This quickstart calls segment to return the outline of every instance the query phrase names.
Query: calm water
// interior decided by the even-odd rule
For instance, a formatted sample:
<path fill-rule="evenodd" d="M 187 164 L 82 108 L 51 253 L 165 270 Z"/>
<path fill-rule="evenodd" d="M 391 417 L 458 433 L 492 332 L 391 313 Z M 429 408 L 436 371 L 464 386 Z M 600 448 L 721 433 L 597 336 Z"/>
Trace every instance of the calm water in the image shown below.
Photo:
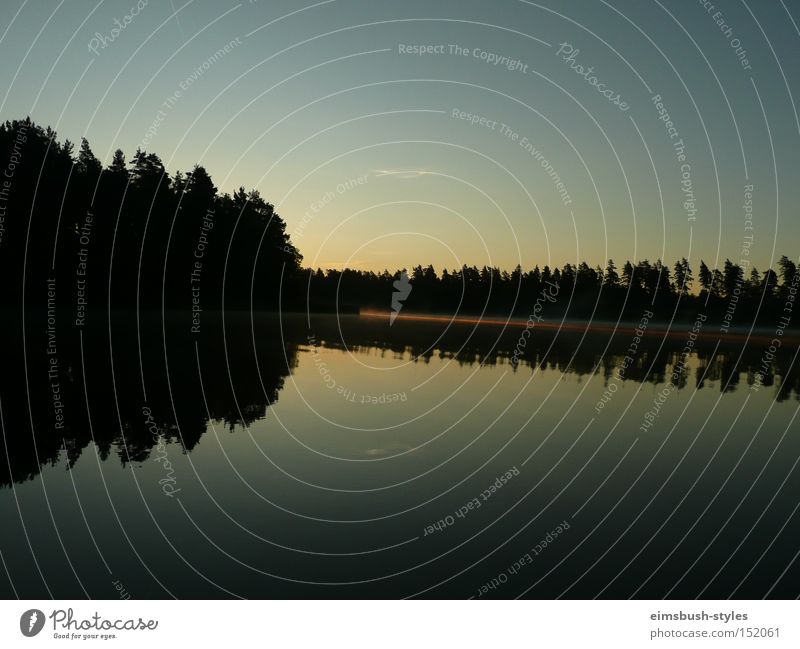
<path fill-rule="evenodd" d="M 141 318 L 97 315 L 94 331 L 58 328 L 56 352 L 48 354 L 48 333 L 41 317 L 26 315 L 29 336 L 10 345 L 2 386 L 4 460 L 0 469 L 0 549 L 6 570 L 0 571 L 0 593 L 5 597 L 116 598 L 120 587 L 133 598 L 276 597 L 727 597 L 798 596 L 799 481 L 798 377 L 792 365 L 796 348 L 786 344 L 765 375 L 758 374 L 768 341 L 711 334 L 682 358 L 687 329 L 647 337 L 629 354 L 635 333 L 533 330 L 518 367 L 510 361 L 523 328 L 399 320 L 390 328 L 384 319 L 353 316 L 228 317 L 204 316 L 202 332 L 191 336 L 187 317 Z M 56 357 L 57 380 L 47 373 Z"/>

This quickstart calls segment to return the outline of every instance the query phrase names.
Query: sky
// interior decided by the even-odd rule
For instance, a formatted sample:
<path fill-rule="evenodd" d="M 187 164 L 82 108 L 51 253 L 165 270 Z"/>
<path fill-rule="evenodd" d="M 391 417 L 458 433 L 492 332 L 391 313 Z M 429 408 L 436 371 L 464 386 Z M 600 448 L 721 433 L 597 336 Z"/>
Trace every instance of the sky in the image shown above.
<path fill-rule="evenodd" d="M 292 1 L 128 0 L 84 1 L 4 0 L 0 6 L 0 118 L 7 120 L 28 116 L 75 142 L 86 136 L 97 156 L 107 162 L 118 147 L 129 156 L 139 147 L 159 154 L 171 173 L 203 164 L 221 191 L 255 188 L 277 208 L 308 266 L 382 270 L 433 264 L 436 269 L 485 264 L 507 269 L 569 263 L 688 257 L 693 266 L 743 260 L 763 270 L 783 254 L 796 258 L 800 241 L 799 195 L 800 131 L 797 109 L 800 3 L 690 0 L 535 2 L 516 0 L 362 0 Z"/>

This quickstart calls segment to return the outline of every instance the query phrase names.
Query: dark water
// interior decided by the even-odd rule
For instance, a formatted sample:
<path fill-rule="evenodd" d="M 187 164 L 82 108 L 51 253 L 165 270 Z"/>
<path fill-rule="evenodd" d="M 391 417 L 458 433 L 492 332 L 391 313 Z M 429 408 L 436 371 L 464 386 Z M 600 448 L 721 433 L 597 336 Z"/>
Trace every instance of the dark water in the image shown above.
<path fill-rule="evenodd" d="M 797 597 L 800 486 L 796 349 L 787 340 L 771 363 L 761 364 L 770 338 L 719 337 L 711 322 L 686 357 L 687 327 L 644 337 L 632 354 L 633 331 L 532 330 L 517 366 L 511 362 L 522 328 L 398 320 L 391 328 L 384 319 L 355 317 L 204 316 L 201 333 L 191 334 L 187 316 L 92 315 L 93 328 L 77 330 L 59 316 L 54 339 L 42 314 L 25 315 L 26 336 L 8 334 L 2 381 L 2 462 L 0 468 L 1 596 L 117 598 L 121 587 L 131 598 L 410 597 L 658 598 Z M 10 332 L 23 318 L 16 313 L 4 320 Z"/>

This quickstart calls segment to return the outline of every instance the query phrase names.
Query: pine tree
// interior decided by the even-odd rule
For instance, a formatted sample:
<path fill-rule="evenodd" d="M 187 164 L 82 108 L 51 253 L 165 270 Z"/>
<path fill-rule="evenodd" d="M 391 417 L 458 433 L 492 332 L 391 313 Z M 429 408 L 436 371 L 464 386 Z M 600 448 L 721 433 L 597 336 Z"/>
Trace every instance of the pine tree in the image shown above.
<path fill-rule="evenodd" d="M 118 149 L 114 152 L 112 161 L 109 167 L 109 172 L 117 174 L 127 174 L 127 167 L 125 157 L 123 151 L 120 149 Z"/>
<path fill-rule="evenodd" d="M 690 291 L 693 280 L 691 270 L 687 259 L 684 256 L 682 259 L 676 262 L 674 266 L 675 288 L 676 293 L 682 296 L 687 295 Z"/>
<path fill-rule="evenodd" d="M 86 138 L 81 138 L 81 143 L 77 161 L 80 171 L 94 177 L 98 176 L 102 168 L 101 164 L 92 151 Z"/>
<path fill-rule="evenodd" d="M 629 288 L 633 285 L 634 277 L 634 268 L 630 261 L 626 261 L 623 267 L 622 274 L 621 278 L 622 284 L 625 288 Z"/>
<path fill-rule="evenodd" d="M 702 288 L 705 292 L 711 292 L 712 287 L 713 283 L 713 276 L 711 272 L 708 267 L 702 259 L 700 263 L 699 275 L 698 279 L 700 284 Z"/>

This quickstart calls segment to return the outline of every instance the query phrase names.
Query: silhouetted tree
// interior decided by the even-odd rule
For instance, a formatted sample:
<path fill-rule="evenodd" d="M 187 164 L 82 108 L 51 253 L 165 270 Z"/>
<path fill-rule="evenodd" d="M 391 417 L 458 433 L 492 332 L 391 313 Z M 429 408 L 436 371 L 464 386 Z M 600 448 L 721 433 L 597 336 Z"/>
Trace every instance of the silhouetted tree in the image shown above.
<path fill-rule="evenodd" d="M 708 267 L 702 259 L 701 259 L 698 279 L 700 284 L 702 288 L 706 293 L 710 293 L 712 289 L 713 281 L 713 275 Z"/>
<path fill-rule="evenodd" d="M 689 294 L 693 281 L 691 269 L 688 260 L 684 257 L 680 260 L 675 262 L 674 268 L 675 288 L 676 292 L 683 296 Z"/>

